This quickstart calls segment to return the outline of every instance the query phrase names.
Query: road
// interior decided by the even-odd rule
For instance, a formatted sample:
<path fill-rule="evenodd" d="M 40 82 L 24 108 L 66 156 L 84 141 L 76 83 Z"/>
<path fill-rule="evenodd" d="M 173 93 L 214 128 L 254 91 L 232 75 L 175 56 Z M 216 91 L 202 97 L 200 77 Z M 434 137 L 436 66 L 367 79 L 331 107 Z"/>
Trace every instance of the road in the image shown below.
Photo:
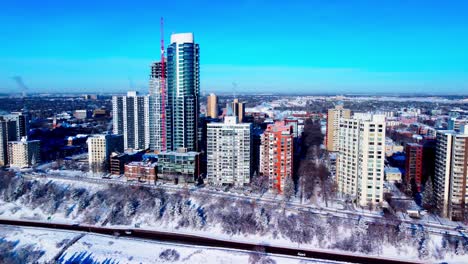
<path fill-rule="evenodd" d="M 266 253 L 273 254 L 314 259 L 337 261 L 341 261 L 351 263 L 378 263 L 382 264 L 391 263 L 423 263 L 419 262 L 405 261 L 394 259 L 356 254 L 351 253 L 347 254 L 335 251 L 328 251 L 296 249 L 292 248 L 267 245 L 261 245 L 245 242 L 230 241 L 199 236 L 146 230 L 129 228 L 129 229 L 92 226 L 85 226 L 43 222 L 0 219 L 0 224 L 4 225 L 56 229 L 61 230 L 85 232 L 108 235 L 142 239 L 167 242 L 188 245 L 193 245 L 220 248 L 243 250 L 252 251 L 257 251 L 259 247 Z"/>

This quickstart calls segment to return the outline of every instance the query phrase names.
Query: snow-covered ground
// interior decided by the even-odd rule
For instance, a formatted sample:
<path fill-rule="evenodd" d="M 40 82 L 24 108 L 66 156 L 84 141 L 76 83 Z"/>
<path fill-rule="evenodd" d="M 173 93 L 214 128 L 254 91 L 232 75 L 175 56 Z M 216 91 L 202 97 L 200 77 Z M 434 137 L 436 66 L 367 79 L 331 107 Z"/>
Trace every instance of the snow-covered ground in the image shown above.
<path fill-rule="evenodd" d="M 299 211 L 284 204 L 253 203 L 233 197 L 222 197 L 186 192 L 160 194 L 158 190 L 127 186 L 118 186 L 111 189 L 107 185 L 64 179 L 35 178 L 32 183 L 27 180 L 20 184 L 19 180 L 2 191 L 0 198 L 0 218 L 22 219 L 68 223 L 81 223 L 94 225 L 136 227 L 144 229 L 192 234 L 227 240 L 250 241 L 254 243 L 284 246 L 295 248 L 339 251 L 349 253 L 368 252 L 360 254 L 419 261 L 421 254 L 426 261 L 445 260 L 451 262 L 465 256 L 463 251 L 453 255 L 456 240 L 450 247 L 441 249 L 443 245 L 442 236 L 418 229 L 412 235 L 405 226 L 398 234 L 385 231 L 393 227 L 365 226 L 356 226 L 355 219 L 336 218 L 308 212 Z M 368 245 L 366 241 L 370 241 L 373 245 Z M 443 253 L 435 254 L 439 249 Z M 138 201 L 135 206 L 132 201 Z"/>
<path fill-rule="evenodd" d="M 297 257 L 287 257 L 272 255 L 256 254 L 252 252 L 236 250 L 230 250 L 196 246 L 188 246 L 179 244 L 156 242 L 145 240 L 122 238 L 117 238 L 110 236 L 86 234 L 71 245 L 70 240 L 83 234 L 76 232 L 52 231 L 48 229 L 15 227 L 0 225 L 0 237 L 8 241 L 19 241 L 13 250 L 17 250 L 26 245 L 34 245 L 34 249 L 45 252 L 37 261 L 37 263 L 45 263 L 50 261 L 57 256 L 59 263 L 65 263 L 66 261 L 73 260 L 77 263 L 82 263 L 85 259 L 93 261 L 89 263 L 130 263 L 191 263 L 189 264 L 248 263 L 252 260 L 260 258 L 265 260 L 268 259 L 273 262 L 263 262 L 266 263 L 284 263 L 288 264 L 317 263 L 335 263 L 330 261 L 311 260 Z"/>
<path fill-rule="evenodd" d="M 29 245 L 34 245 L 36 249 L 43 251 L 45 253 L 36 261 L 39 263 L 45 263 L 51 260 L 55 255 L 59 253 L 65 242 L 70 240 L 77 235 L 76 233 L 57 231 L 52 232 L 46 229 L 41 229 L 23 228 L 1 225 L 0 226 L 0 237 L 8 241 L 17 241 L 18 243 L 15 248 L 16 249 Z M 1 258 L 0 263 L 2 263 Z"/>

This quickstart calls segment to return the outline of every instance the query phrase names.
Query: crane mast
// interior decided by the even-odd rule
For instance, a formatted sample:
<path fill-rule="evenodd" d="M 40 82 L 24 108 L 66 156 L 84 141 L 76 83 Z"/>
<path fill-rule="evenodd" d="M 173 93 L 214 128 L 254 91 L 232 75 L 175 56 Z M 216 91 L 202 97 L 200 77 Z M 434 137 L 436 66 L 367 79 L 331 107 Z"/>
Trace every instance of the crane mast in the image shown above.
<path fill-rule="evenodd" d="M 164 35 L 164 24 L 163 17 L 161 17 L 160 23 L 161 43 L 160 41 L 161 49 L 161 79 L 160 83 L 161 87 L 161 138 L 161 144 L 162 148 L 161 151 L 166 151 L 167 149 L 166 136 L 166 96 L 165 63 L 165 58 Z"/>

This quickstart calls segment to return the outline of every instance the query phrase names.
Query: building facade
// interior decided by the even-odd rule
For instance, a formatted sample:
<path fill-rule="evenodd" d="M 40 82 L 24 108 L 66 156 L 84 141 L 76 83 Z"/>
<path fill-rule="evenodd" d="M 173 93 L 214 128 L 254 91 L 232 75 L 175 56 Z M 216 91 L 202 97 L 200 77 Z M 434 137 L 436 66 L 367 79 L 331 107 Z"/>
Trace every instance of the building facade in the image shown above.
<path fill-rule="evenodd" d="M 294 152 L 293 148 L 294 144 L 293 140 L 294 136 L 292 126 L 283 121 L 268 125 L 261 137 L 260 156 L 260 175 L 269 177 L 269 181 L 270 189 L 276 190 L 278 193 L 282 193 L 287 177 L 292 180 L 293 168 L 293 156 Z"/>
<path fill-rule="evenodd" d="M 341 193 L 349 195 L 355 198 L 358 203 L 363 206 L 378 203 L 383 201 L 383 192 L 385 149 L 385 116 L 369 114 L 357 113 L 351 118 L 342 118 L 339 127 L 339 150 L 337 162 L 337 179 L 338 189 Z"/>
<path fill-rule="evenodd" d="M 122 134 L 124 137 L 124 149 L 145 149 L 149 148 L 150 138 L 149 111 L 150 101 L 149 96 L 138 96 L 136 92 L 131 91 L 127 93 L 127 96 L 120 97 L 116 96 L 113 97 L 113 134 Z"/>
<path fill-rule="evenodd" d="M 40 162 L 40 141 L 38 140 L 27 141 L 26 137 L 24 137 L 19 141 L 14 141 L 8 142 L 8 160 L 10 167 L 26 168 L 34 166 Z"/>
<path fill-rule="evenodd" d="M 206 116 L 209 117 L 213 118 L 217 118 L 218 116 L 218 98 L 215 94 L 211 93 L 207 98 Z"/>
<path fill-rule="evenodd" d="M 468 117 L 461 115 L 460 116 L 454 117 L 449 118 L 447 130 L 453 130 L 457 132 L 459 132 L 462 126 L 466 124 L 468 124 Z"/>
<path fill-rule="evenodd" d="M 163 121 L 166 117 L 165 112 L 163 114 L 162 102 L 163 104 L 163 99 L 167 108 L 167 96 L 163 96 L 162 91 L 162 71 L 161 62 L 156 62 L 151 65 L 151 72 L 149 84 L 149 117 L 148 121 L 149 129 L 149 149 L 153 151 L 158 150 L 160 151 L 165 150 L 163 146 L 163 138 L 166 138 L 166 136 L 163 132 L 162 126 L 164 125 Z M 165 73 L 164 77 L 167 78 L 167 69 L 165 69 Z M 167 81 L 166 83 L 166 95 L 167 93 Z"/>
<path fill-rule="evenodd" d="M 187 149 L 181 148 L 175 151 L 161 152 L 157 154 L 157 162 L 158 180 L 177 183 L 196 183 L 200 178 L 200 152 L 187 151 Z"/>
<path fill-rule="evenodd" d="M 405 167 L 405 185 L 413 190 L 417 192 L 421 192 L 421 188 L 423 175 L 423 146 L 419 144 L 413 143 L 408 143 L 405 147 L 406 162 Z"/>
<path fill-rule="evenodd" d="M 237 99 L 234 99 L 230 107 L 231 113 L 228 112 L 228 115 L 232 115 L 237 117 L 238 118 L 238 122 L 241 123 L 244 121 L 245 111 L 245 103 L 241 102 Z"/>
<path fill-rule="evenodd" d="M 348 109 L 344 109 L 342 105 L 338 105 L 334 108 L 328 110 L 327 118 L 326 141 L 326 149 L 331 152 L 339 151 L 339 137 L 340 119 L 345 118 L 349 119 L 351 115 L 351 111 Z"/>
<path fill-rule="evenodd" d="M 157 163 L 141 162 L 131 162 L 125 165 L 125 176 L 128 182 L 129 181 L 136 181 L 144 183 L 149 183 L 153 184 L 156 182 L 157 178 Z"/>
<path fill-rule="evenodd" d="M 461 127 L 460 132 L 456 132 L 452 130 L 448 131 L 438 131 L 437 135 L 434 186 L 435 204 L 441 216 L 454 220 L 461 220 L 465 218 L 467 213 L 466 206 L 467 198 L 468 162 L 468 124 Z"/>
<path fill-rule="evenodd" d="M 8 142 L 12 141 L 16 141 L 20 139 L 17 136 L 17 122 L 13 120 L 5 119 L 4 117 L 0 116 L 0 167 L 8 165 Z"/>
<path fill-rule="evenodd" d="M 9 116 L 9 120 L 14 120 L 16 123 L 16 136 L 16 140 L 20 140 L 21 138 L 26 137 L 28 136 L 29 128 L 29 117 L 27 113 L 21 112 L 12 112 Z"/>
<path fill-rule="evenodd" d="M 171 34 L 171 43 L 167 50 L 167 93 L 168 99 L 166 121 L 167 145 L 167 150 L 176 150 L 179 148 L 186 148 L 190 151 L 197 151 L 197 132 L 199 109 L 199 93 L 200 89 L 199 76 L 199 46 L 194 42 L 194 38 L 192 33 Z"/>
<path fill-rule="evenodd" d="M 238 186 L 242 186 L 250 183 L 250 179 L 252 172 L 252 162 L 251 158 L 252 148 L 252 124 L 248 123 L 238 123 L 237 117 L 233 116 L 226 116 L 223 123 L 211 123 L 207 124 L 207 178 L 209 182 L 216 185 L 229 184 Z"/>
<path fill-rule="evenodd" d="M 111 153 L 115 152 L 118 153 L 123 153 L 124 149 L 124 137 L 121 135 L 99 134 L 101 135 L 95 135 L 88 137 L 87 141 L 88 149 L 88 157 L 89 167 L 91 171 L 96 172 L 103 172 L 109 170 L 110 166 L 110 161 Z"/>

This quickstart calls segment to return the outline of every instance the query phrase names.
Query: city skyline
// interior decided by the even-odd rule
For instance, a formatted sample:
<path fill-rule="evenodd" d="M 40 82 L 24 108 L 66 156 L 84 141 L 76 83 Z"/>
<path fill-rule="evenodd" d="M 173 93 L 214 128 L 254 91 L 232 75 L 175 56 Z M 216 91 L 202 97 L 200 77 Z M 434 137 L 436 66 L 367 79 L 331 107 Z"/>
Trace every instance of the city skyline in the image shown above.
<path fill-rule="evenodd" d="M 169 36 L 173 33 L 193 32 L 197 37 L 197 42 L 203 47 L 200 71 L 201 93 L 230 92 L 235 85 L 238 93 L 260 92 L 283 93 L 353 93 L 374 92 L 454 94 L 464 93 L 468 87 L 468 53 L 465 49 L 468 43 L 465 13 L 468 4 L 458 1 L 447 3 L 422 1 L 381 3 L 377 6 L 369 1 L 359 1 L 351 3 L 336 3 L 316 1 L 300 1 L 293 4 L 268 4 L 261 1 L 245 1 L 238 3 L 194 3 L 183 1 L 172 4 L 161 2 L 157 3 L 142 1 L 130 4 L 118 3 L 111 5 L 86 1 L 73 5 L 53 0 L 39 3 L 32 1 L 5 4 L 1 10 L 2 36 L 6 41 L 0 41 L 0 91 L 5 92 L 18 92 L 18 76 L 22 78 L 29 92 L 51 92 L 75 90 L 79 92 L 123 92 L 127 90 L 148 91 L 148 76 L 151 63 L 159 60 L 159 17 L 165 17 L 166 49 L 169 44 Z"/>

